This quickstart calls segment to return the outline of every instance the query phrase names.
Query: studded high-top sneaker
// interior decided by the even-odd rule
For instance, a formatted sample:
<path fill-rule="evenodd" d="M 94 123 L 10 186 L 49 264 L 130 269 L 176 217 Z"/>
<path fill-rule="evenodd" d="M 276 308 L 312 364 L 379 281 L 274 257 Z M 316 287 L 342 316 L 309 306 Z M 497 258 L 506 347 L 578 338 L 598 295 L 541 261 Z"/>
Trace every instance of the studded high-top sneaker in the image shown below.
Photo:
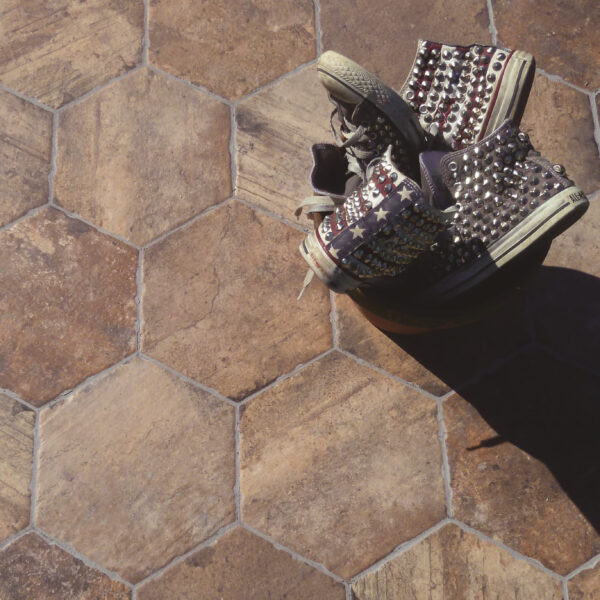
<path fill-rule="evenodd" d="M 336 292 L 344 292 L 366 283 L 388 283 L 405 272 L 410 265 L 422 254 L 428 252 L 437 235 L 448 226 L 448 219 L 444 213 L 427 204 L 421 191 L 416 183 L 401 173 L 391 159 L 391 146 L 382 158 L 369 166 L 367 182 L 355 191 L 332 213 L 326 216 L 320 225 L 305 238 L 300 247 L 300 252 L 316 275 Z"/>
<path fill-rule="evenodd" d="M 431 304 L 444 303 L 473 288 L 502 267 L 538 242 L 556 237 L 584 214 L 590 204 L 585 196 L 566 175 L 564 168 L 543 158 L 534 150 L 526 133 L 521 131 L 510 121 L 506 121 L 501 127 L 471 147 L 443 155 L 437 166 L 439 177 L 428 177 L 434 189 L 440 179 L 445 191 L 437 196 L 430 194 L 437 206 L 452 215 L 453 224 L 438 236 L 431 252 L 421 256 L 413 271 L 421 281 L 422 291 L 415 296 L 416 300 Z"/>

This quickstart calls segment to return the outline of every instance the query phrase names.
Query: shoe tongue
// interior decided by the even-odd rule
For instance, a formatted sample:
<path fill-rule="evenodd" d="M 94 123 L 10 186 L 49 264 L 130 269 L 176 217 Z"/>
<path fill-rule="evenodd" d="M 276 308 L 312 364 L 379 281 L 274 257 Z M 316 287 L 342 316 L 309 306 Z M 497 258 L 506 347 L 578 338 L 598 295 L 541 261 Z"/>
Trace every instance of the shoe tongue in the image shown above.
<path fill-rule="evenodd" d="M 448 153 L 440 151 L 428 151 L 420 154 L 419 159 L 421 178 L 421 185 L 424 196 L 425 202 L 439 210 L 443 210 L 449 207 L 452 203 L 452 199 L 442 178 L 441 159 Z"/>

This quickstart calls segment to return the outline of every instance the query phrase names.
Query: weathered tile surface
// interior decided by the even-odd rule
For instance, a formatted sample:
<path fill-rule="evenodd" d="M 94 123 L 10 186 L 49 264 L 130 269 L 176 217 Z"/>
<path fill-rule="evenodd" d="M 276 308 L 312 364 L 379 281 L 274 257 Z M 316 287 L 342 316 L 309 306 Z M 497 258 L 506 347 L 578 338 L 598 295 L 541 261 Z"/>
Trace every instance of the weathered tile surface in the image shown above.
<path fill-rule="evenodd" d="M 236 99 L 269 82 L 316 56 L 316 47 L 313 3 L 309 0 L 239 0 L 235 2 L 217 0 L 207 3 L 186 0 L 174 3 L 169 0 L 150 0 L 150 61 L 165 70 L 205 87 L 227 98 Z"/>
<path fill-rule="evenodd" d="M 380 0 L 375 3 L 369 0 L 321 0 L 320 5 L 321 23 L 324 50 L 334 50 L 348 56 L 376 74 L 394 88 L 399 88 L 408 75 L 414 59 L 418 38 L 456 44 L 491 43 L 488 12 L 485 0 L 463 0 L 458 4 L 451 0 L 434 0 L 427 2 L 399 2 L 395 0 Z"/>
<path fill-rule="evenodd" d="M 334 142 L 329 122 L 332 106 L 323 87 L 319 83 L 315 66 L 309 66 L 298 73 L 255 95 L 241 103 L 236 110 L 237 131 L 236 138 L 238 167 L 237 172 L 236 192 L 239 197 L 260 205 L 289 219 L 294 219 L 294 210 L 303 198 L 314 194 L 308 181 L 313 164 L 310 147 L 315 142 Z"/>
<path fill-rule="evenodd" d="M 523 298 L 519 296 L 512 299 L 497 311 L 474 323 L 455 328 L 414 335 L 384 334 L 371 325 L 360 313 L 349 298 L 337 296 L 335 300 L 336 306 L 339 342 L 341 347 L 405 380 L 416 384 L 432 394 L 441 395 L 472 379 L 479 371 L 490 366 L 497 360 L 510 354 L 530 341 Z"/>
<path fill-rule="evenodd" d="M 33 457 L 33 431 L 35 420 L 34 412 L 28 409 L 21 404 L 4 394 L 0 393 L 0 542 L 28 525 L 30 509 L 30 491 L 31 473 Z"/>
<path fill-rule="evenodd" d="M 40 405 L 89 376 L 118 361 L 135 349 L 136 291 L 135 273 L 138 253 L 130 247 L 98 232 L 80 221 L 68 217 L 56 209 L 46 208 L 0 233 L 0 386 L 11 390 L 35 405 Z"/>
<path fill-rule="evenodd" d="M 0 82 L 48 105 L 58 107 L 82 95 L 103 82 L 128 70 L 141 60 L 144 10 L 143 3 L 137 0 L 121 0 L 117 2 L 110 0 L 54 0 L 50 2 L 39 2 L 35 0 L 5 0 L 0 9 Z"/>
<path fill-rule="evenodd" d="M 48 199 L 48 175 L 50 171 L 51 140 L 52 132 L 52 114 L 13 95 L 0 90 L 0 227 L 21 216 L 34 207 L 44 204 Z"/>
<path fill-rule="evenodd" d="M 591 193 L 600 188 L 600 157 L 598 147 L 594 138 L 594 126 L 589 97 L 559 82 L 552 81 L 540 73 L 536 75 L 522 123 L 522 128 L 530 134 L 532 142 L 537 150 L 554 163 L 559 163 L 564 165 L 570 178 L 586 193 Z"/>
<path fill-rule="evenodd" d="M 499 43 L 528 51 L 536 57 L 537 65 L 549 73 L 561 76 L 568 81 L 581 87 L 588 87 L 592 90 L 600 86 L 600 56 L 594 42 L 597 35 L 597 26 L 600 21 L 600 4 L 594 0 L 578 0 L 574 2 L 555 2 L 551 0 L 541 0 L 534 2 L 527 0 L 492 0 L 492 4 Z"/>
<path fill-rule="evenodd" d="M 336 352 L 312 364 L 291 378 L 266 391 L 244 407 L 240 423 L 241 440 L 240 444 L 242 516 L 245 522 L 305 556 L 323 564 L 332 571 L 345 577 L 354 575 L 384 556 L 400 543 L 427 529 L 445 516 L 445 502 L 441 474 L 441 460 L 435 402 Z"/>
<path fill-rule="evenodd" d="M 143 600 L 162 600 L 166 598 L 176 598 L 180 600 L 196 600 L 201 597 L 209 599 L 225 598 L 229 600 L 304 600 L 308 598 L 321 600 L 344 600 L 345 592 L 343 587 L 315 569 L 291 557 L 288 553 L 276 549 L 268 542 L 241 527 L 227 533 L 209 546 L 193 554 L 183 562 L 168 570 L 158 578 L 147 583 L 138 592 L 138 599 Z"/>
<path fill-rule="evenodd" d="M 149 361 L 135 359 L 81 389 L 60 403 L 44 411 L 40 418 L 40 449 L 36 523 L 57 538 L 67 542 L 87 556 L 130 581 L 137 581 L 196 545 L 235 518 L 233 487 L 235 482 L 234 449 L 234 417 L 232 408 L 176 377 Z"/>
<path fill-rule="evenodd" d="M 80 560 L 72 556 L 57 546 L 49 544 L 35 534 L 29 533 L 11 544 L 0 552 L 0 597 L 5 600 L 126 600 L 132 597 L 126 585 L 110 579 L 100 572 L 87 566 Z"/>
<path fill-rule="evenodd" d="M 374 572 L 357 581 L 353 586 L 354 600 L 401 600 L 494 599 L 562 600 L 563 596 L 560 581 L 526 562 L 512 557 L 507 551 L 462 530 L 454 525 L 447 525 L 407 551 L 396 557 Z"/>
<path fill-rule="evenodd" d="M 143 329 L 142 347 L 145 352 L 185 374 L 233 398 L 240 399 L 332 346 L 329 294 L 323 286 L 311 285 L 300 301 L 296 300 L 306 269 L 297 249 L 303 234 L 236 202 L 232 202 L 216 210 L 148 249 L 144 256 Z"/>
<path fill-rule="evenodd" d="M 568 582 L 569 600 L 594 600 L 600 597 L 600 563 L 593 568 L 585 570 L 581 572 Z"/>
<path fill-rule="evenodd" d="M 517 357 L 497 371 L 462 392 L 463 398 L 455 395 L 444 403 L 454 514 L 458 519 L 499 540 L 525 555 L 534 557 L 556 572 L 565 574 L 600 552 L 600 486 L 596 458 L 600 452 L 600 446 L 596 432 L 600 424 L 597 398 L 599 379 L 536 350 Z"/>
<path fill-rule="evenodd" d="M 207 95 L 166 77 L 145 69 L 141 69 L 66 110 L 59 118 L 59 146 L 54 195 L 61 205 L 106 229 L 140 245 L 185 221 L 209 206 L 231 195 L 231 177 L 229 148 L 230 128 L 230 113 L 228 107 Z"/>

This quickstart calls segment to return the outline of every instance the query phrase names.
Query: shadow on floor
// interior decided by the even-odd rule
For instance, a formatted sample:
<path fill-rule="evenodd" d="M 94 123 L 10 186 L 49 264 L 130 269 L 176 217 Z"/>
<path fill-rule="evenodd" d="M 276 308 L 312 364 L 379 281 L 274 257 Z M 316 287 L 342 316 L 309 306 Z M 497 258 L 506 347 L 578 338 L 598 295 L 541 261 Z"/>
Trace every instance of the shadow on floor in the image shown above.
<path fill-rule="evenodd" d="M 414 336 L 388 336 L 469 402 L 496 432 L 497 436 L 480 440 L 479 445 L 466 449 L 472 451 L 509 442 L 543 462 L 596 531 L 600 532 L 600 279 L 581 272 L 561 268 L 543 267 L 535 275 L 524 293 L 486 321 L 455 329 Z M 527 302 L 538 343 L 548 348 L 535 347 L 516 355 L 506 363 L 492 367 L 500 348 L 507 352 L 528 321 L 522 316 Z M 493 364 L 477 381 L 465 384 L 478 366 Z"/>

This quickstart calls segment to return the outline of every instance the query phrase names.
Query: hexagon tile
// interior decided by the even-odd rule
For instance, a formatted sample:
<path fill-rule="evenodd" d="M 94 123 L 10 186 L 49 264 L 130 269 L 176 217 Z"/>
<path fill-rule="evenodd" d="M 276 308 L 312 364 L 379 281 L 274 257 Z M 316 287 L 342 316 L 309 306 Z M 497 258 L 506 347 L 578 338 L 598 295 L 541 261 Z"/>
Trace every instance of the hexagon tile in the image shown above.
<path fill-rule="evenodd" d="M 35 420 L 34 412 L 6 395 L 0 393 L 0 456 L 3 460 L 0 464 L 0 542 L 28 525 L 30 512 L 30 487 L 33 456 L 33 431 Z"/>
<path fill-rule="evenodd" d="M 238 202 L 232 202 L 212 212 L 149 248 L 144 255 L 142 348 L 144 352 L 202 383 L 212 387 L 232 398 L 241 399 L 331 347 L 332 339 L 329 295 L 324 286 L 311 285 L 300 301 L 296 300 L 307 268 L 297 250 L 303 234 Z"/>
<path fill-rule="evenodd" d="M 46 542 L 36 534 L 29 533 L 15 541 L 0 552 L 0 597 L 4 600 L 87 600 L 128 600 L 131 596 L 128 587 L 122 583 L 110 579 L 105 575 L 87 566 L 80 560 L 75 558 L 57 546 Z"/>
<path fill-rule="evenodd" d="M 596 567 L 584 570 L 568 581 L 569 600 L 595 600 L 600 597 L 600 563 L 596 563 Z"/>
<path fill-rule="evenodd" d="M 77 384 L 87 377 L 117 362 L 135 350 L 136 292 L 136 270 L 138 254 L 134 249 L 53 208 L 45 208 L 0 232 L 0 387 L 12 390 L 31 403 L 38 406 Z"/>
<path fill-rule="evenodd" d="M 48 176 L 50 169 L 52 122 L 52 114 L 4 91 L 0 92 L 0 227 L 21 216 L 34 207 L 44 204 L 48 199 Z"/>
<path fill-rule="evenodd" d="M 103 566 L 132 582 L 136 582 L 204 540 L 235 518 L 234 492 L 235 474 L 234 409 L 174 376 L 152 362 L 136 358 L 108 373 L 41 413 L 40 420 L 40 453 L 35 524 L 55 537 L 68 543 Z"/>
<path fill-rule="evenodd" d="M 145 69 L 141 69 L 67 109 L 60 115 L 55 195 L 58 203 L 111 232 L 139 245 L 145 244 L 158 235 L 175 227 L 209 206 L 231 196 L 231 174 L 229 149 L 230 127 L 230 112 L 228 107 L 209 96 L 179 82 Z"/>
<path fill-rule="evenodd" d="M 506 551 L 472 534 L 467 533 L 455 525 L 447 525 L 358 581 L 352 587 L 354 600 L 452 600 L 471 598 L 492 599 L 563 600 L 561 581 L 522 560 L 516 559 Z"/>
<path fill-rule="evenodd" d="M 437 435 L 436 402 L 342 355 L 335 352 L 320 359 L 286 381 L 264 392 L 243 407 L 240 424 L 240 447 L 242 518 L 245 522 L 305 556 L 325 565 L 331 571 L 344 577 L 355 575 L 390 552 L 394 547 L 427 529 L 445 516 L 445 499 L 441 473 L 441 453 Z"/>
<path fill-rule="evenodd" d="M 86 0 L 54 0 L 50 2 L 39 2 L 35 0 L 5 0 L 0 7 L 0 82 L 24 94 L 56 108 L 82 95 L 101 83 L 128 70 L 141 60 L 143 33 L 144 7 L 142 2 L 137 0 Z"/>
<path fill-rule="evenodd" d="M 600 444 L 597 432 L 600 425 L 600 412 L 597 401 L 600 379 L 538 350 L 518 356 L 495 372 L 447 400 L 444 406 L 454 514 L 458 519 L 499 540 L 525 555 L 535 558 L 557 573 L 567 574 L 600 552 L 600 483 L 596 458 L 600 453 Z"/>
<path fill-rule="evenodd" d="M 344 600 L 345 594 L 344 587 L 313 568 L 291 557 L 288 553 L 274 548 L 271 544 L 242 528 L 236 528 L 221 537 L 209 546 L 194 553 L 183 562 L 170 569 L 157 578 L 142 585 L 137 594 L 138 600 L 162 600 L 175 597 L 179 600 L 196 600 L 200 598 L 223 598 L 229 600 L 263 600 L 268 599 L 303 600 L 307 599 Z"/>
<path fill-rule="evenodd" d="M 174 3 L 169 0 L 150 0 L 150 61 L 168 72 L 191 81 L 227 98 L 234 100 L 271 81 L 300 65 L 316 57 L 316 46 L 313 2 L 309 0 L 213 0 L 207 3 L 185 0 Z"/>

